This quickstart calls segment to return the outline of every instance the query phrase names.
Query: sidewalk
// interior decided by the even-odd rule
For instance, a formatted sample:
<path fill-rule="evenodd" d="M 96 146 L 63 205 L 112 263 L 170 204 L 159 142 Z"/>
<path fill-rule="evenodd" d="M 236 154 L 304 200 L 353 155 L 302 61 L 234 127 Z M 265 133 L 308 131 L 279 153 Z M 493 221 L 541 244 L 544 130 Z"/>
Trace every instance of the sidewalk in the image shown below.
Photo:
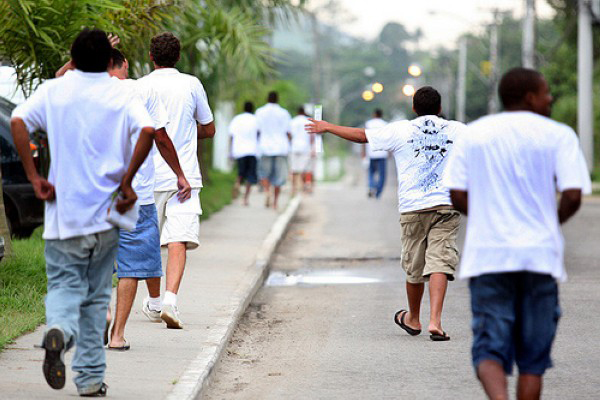
<path fill-rule="evenodd" d="M 201 245 L 197 250 L 188 252 L 188 262 L 178 301 L 185 330 L 167 330 L 165 324 L 150 323 L 141 312 L 141 301 L 147 294 L 145 283 L 141 281 L 126 331 L 126 336 L 131 345 L 131 350 L 124 352 L 107 351 L 107 369 L 106 382 L 109 386 L 108 397 L 115 399 L 182 399 L 193 398 L 215 363 L 252 296 L 261 284 L 271 255 L 283 235 L 299 204 L 299 197 L 290 201 L 284 193 L 279 212 L 265 209 L 263 196 L 256 189 L 247 208 L 237 201 L 201 224 Z M 63 390 L 55 391 L 46 384 L 42 373 L 43 351 L 32 347 L 41 341 L 43 326 L 34 332 L 20 338 L 0 354 L 0 398 L 21 399 L 55 399 L 77 396 L 70 367 L 73 351 L 67 352 L 67 384 Z M 163 266 L 167 256 L 163 251 Z"/>

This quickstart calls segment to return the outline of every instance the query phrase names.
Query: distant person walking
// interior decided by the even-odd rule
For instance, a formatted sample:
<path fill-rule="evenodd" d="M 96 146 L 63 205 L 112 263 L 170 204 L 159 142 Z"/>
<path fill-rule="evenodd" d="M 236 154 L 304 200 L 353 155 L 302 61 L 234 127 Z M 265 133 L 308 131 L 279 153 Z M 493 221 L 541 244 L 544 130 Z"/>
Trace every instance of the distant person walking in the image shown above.
<path fill-rule="evenodd" d="M 371 144 L 365 143 L 363 150 L 363 157 L 366 157 L 368 161 L 368 184 L 369 186 L 368 197 L 372 197 L 379 198 L 383 191 L 385 185 L 387 168 L 387 159 L 389 155 L 388 151 L 382 150 L 374 150 Z M 382 119 L 383 113 L 381 109 L 375 109 L 372 118 L 365 123 L 365 129 L 378 129 L 384 127 L 388 123 Z"/>
<path fill-rule="evenodd" d="M 413 96 L 413 109 L 418 117 L 410 121 L 398 121 L 377 129 L 366 129 L 337 126 L 324 121 L 313 121 L 308 127 L 309 131 L 315 133 L 329 132 L 342 138 L 359 143 L 369 143 L 374 150 L 391 151 L 395 157 L 398 180 L 398 205 L 402 230 L 402 265 L 407 275 L 406 286 L 409 310 L 399 310 L 394 317 L 394 322 L 412 336 L 421 334 L 420 311 L 425 282 L 429 281 L 430 315 L 428 330 L 432 341 L 446 341 L 451 339 L 442 328 L 441 317 L 448 280 L 453 280 L 458 258 L 456 239 L 460 221 L 459 212 L 453 209 L 448 191 L 441 183 L 441 176 L 446 164 L 447 156 L 452 152 L 454 140 L 464 132 L 465 127 L 462 123 L 445 120 L 437 116 L 441 113 L 441 97 L 433 87 L 422 87 Z"/>
<path fill-rule="evenodd" d="M 107 221 L 107 214 L 114 192 L 119 190 L 123 199 L 117 201 L 117 211 L 123 213 L 134 205 L 137 197 L 131 186 L 135 174 L 151 149 L 154 134 L 153 123 L 142 103 L 132 95 L 128 85 L 110 77 L 107 71 L 111 58 L 112 47 L 104 31 L 84 29 L 76 38 L 71 48 L 72 62 L 76 69 L 63 77 L 47 81 L 23 104 L 14 110 L 11 125 L 15 144 L 37 197 L 46 201 L 44 232 L 46 267 L 48 280 L 46 302 L 46 329 L 42 343 L 46 353 L 43 368 L 45 379 L 54 390 L 65 386 L 64 352 L 76 345 L 72 368 L 77 374 L 74 379 L 79 395 L 97 397 L 106 395 L 104 376 L 106 365 L 103 341 L 106 314 L 111 296 L 111 277 L 118 244 L 118 230 Z M 29 132 L 42 130 L 48 133 L 51 162 L 48 182 L 37 174 L 29 147 Z M 131 137 L 135 135 L 140 135 L 133 153 Z"/>
<path fill-rule="evenodd" d="M 310 190 L 312 169 L 313 161 L 316 155 L 314 147 L 315 135 L 309 134 L 306 130 L 306 125 L 310 122 L 303 107 L 299 107 L 297 114 L 290 122 L 291 144 L 291 149 L 290 160 L 292 176 L 292 197 L 298 192 L 298 186 L 305 192 Z"/>
<path fill-rule="evenodd" d="M 287 165 L 287 161 L 290 145 L 290 135 L 289 131 L 291 119 L 290 113 L 278 104 L 278 93 L 273 91 L 268 94 L 268 103 L 261 107 L 256 111 L 256 115 L 260 134 L 259 139 L 259 146 L 261 157 L 258 170 L 259 178 L 266 194 L 266 207 L 272 207 L 277 210 L 281 188 L 286 182 L 288 172 Z M 271 185 L 273 188 L 273 197 L 271 197 Z"/>
<path fill-rule="evenodd" d="M 451 189 L 452 201 L 457 210 L 469 215 L 466 239 L 460 274 L 461 278 L 469 278 L 473 319 L 473 335 L 472 358 L 477 375 L 490 399 L 509 399 L 506 376 L 511 373 L 515 361 L 519 369 L 517 399 L 540 399 L 543 373 L 552 365 L 550 354 L 560 315 L 557 280 L 565 280 L 566 274 L 563 264 L 563 241 L 559 226 L 573 216 L 580 206 L 582 193 L 590 190 L 589 177 L 575 132 L 568 126 L 549 120 L 552 101 L 548 85 L 540 73 L 531 69 L 515 68 L 506 73 L 499 84 L 499 95 L 506 111 L 482 118 L 469 125 L 468 132 L 457 141 L 444 175 L 444 184 Z M 562 192 L 557 211 L 556 191 Z"/>
<path fill-rule="evenodd" d="M 186 251 L 197 248 L 199 244 L 199 216 L 201 212 L 199 195 L 202 187 L 202 178 L 198 161 L 197 144 L 199 139 L 212 138 L 215 133 L 213 115 L 208 103 L 206 93 L 201 83 L 196 77 L 178 72 L 175 66 L 180 57 L 181 46 L 179 39 L 170 33 L 163 33 L 152 37 L 150 48 L 150 57 L 154 65 L 154 72 L 138 80 L 138 84 L 150 86 L 157 94 L 167 111 L 169 123 L 166 129 L 174 145 L 184 173 L 192 189 L 191 198 L 183 203 L 179 201 L 179 190 L 177 177 L 159 153 L 154 155 L 155 175 L 154 192 L 159 224 L 161 246 L 166 246 L 168 250 L 166 278 L 166 291 L 163 297 L 160 317 L 166 324 L 168 328 L 182 329 L 183 325 L 177 305 L 177 297 L 186 264 Z"/>
<path fill-rule="evenodd" d="M 249 197 L 251 190 L 251 185 L 258 183 L 257 172 L 258 134 L 258 125 L 256 116 L 253 114 L 254 110 L 254 106 L 252 102 L 244 102 L 244 112 L 234 117 L 229 125 L 230 145 L 231 158 L 235 159 L 237 164 L 238 174 L 234 189 L 235 198 L 242 184 L 245 184 L 245 190 L 243 204 L 249 206 Z"/>

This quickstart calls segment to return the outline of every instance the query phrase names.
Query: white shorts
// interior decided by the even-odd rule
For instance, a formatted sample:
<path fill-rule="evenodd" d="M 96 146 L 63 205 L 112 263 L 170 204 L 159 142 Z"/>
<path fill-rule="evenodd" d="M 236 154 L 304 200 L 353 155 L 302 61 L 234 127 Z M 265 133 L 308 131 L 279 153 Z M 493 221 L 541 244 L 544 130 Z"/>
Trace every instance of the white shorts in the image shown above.
<path fill-rule="evenodd" d="M 159 225 L 160 239 L 161 246 L 166 246 L 170 243 L 174 243 L 181 242 L 186 243 L 186 249 L 190 250 L 199 247 L 199 233 L 200 229 L 199 218 L 201 212 L 185 212 L 181 213 L 170 211 L 171 205 L 167 202 L 177 195 L 178 191 L 158 191 L 154 193 Z M 199 195 L 200 189 L 192 189 L 192 197 L 189 201 L 199 201 Z"/>
<path fill-rule="evenodd" d="M 311 153 L 291 153 L 290 159 L 291 169 L 292 173 L 303 173 L 311 171 Z"/>

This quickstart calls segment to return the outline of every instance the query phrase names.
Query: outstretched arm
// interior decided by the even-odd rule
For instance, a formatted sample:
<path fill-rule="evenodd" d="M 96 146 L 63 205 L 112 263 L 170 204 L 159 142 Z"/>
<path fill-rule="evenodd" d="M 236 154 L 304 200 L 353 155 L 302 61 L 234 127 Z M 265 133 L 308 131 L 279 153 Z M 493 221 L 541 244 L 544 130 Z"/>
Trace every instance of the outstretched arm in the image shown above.
<path fill-rule="evenodd" d="M 339 126 L 329 123 L 325 121 L 317 121 L 313 119 L 309 118 L 311 123 L 306 125 L 306 130 L 310 133 L 322 133 L 329 132 L 344 139 L 354 142 L 359 143 L 368 143 L 367 138 L 365 133 L 365 129 L 361 128 L 355 128 L 351 127 Z"/>
<path fill-rule="evenodd" d="M 178 193 L 178 198 L 180 202 L 183 202 L 191 197 L 191 186 L 185 177 L 180 164 L 177 153 L 172 141 L 164 128 L 160 128 L 155 133 L 154 140 L 158 150 L 165 161 L 173 171 L 177 177 Z"/>

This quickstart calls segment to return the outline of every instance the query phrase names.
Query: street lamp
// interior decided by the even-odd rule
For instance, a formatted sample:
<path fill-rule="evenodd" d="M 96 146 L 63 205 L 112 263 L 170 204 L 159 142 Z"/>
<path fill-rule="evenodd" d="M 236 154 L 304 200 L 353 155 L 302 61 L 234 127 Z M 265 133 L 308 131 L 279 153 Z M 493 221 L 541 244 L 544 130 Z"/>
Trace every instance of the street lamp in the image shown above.
<path fill-rule="evenodd" d="M 372 85 L 371 90 L 372 88 L 372 92 L 379 94 L 380 93 L 384 90 L 384 88 L 383 84 L 379 83 L 380 82 L 376 82 Z"/>
<path fill-rule="evenodd" d="M 363 100 L 369 102 L 373 100 L 375 96 L 375 94 L 370 90 L 365 90 L 364 92 L 363 90 L 362 96 Z"/>
<path fill-rule="evenodd" d="M 408 97 L 412 97 L 415 93 L 416 91 L 415 87 L 411 84 L 405 84 L 402 89 L 403 94 Z"/>
<path fill-rule="evenodd" d="M 408 67 L 408 72 L 411 76 L 416 77 L 417 77 L 421 76 L 422 72 L 422 69 L 417 65 L 413 64 Z"/>

